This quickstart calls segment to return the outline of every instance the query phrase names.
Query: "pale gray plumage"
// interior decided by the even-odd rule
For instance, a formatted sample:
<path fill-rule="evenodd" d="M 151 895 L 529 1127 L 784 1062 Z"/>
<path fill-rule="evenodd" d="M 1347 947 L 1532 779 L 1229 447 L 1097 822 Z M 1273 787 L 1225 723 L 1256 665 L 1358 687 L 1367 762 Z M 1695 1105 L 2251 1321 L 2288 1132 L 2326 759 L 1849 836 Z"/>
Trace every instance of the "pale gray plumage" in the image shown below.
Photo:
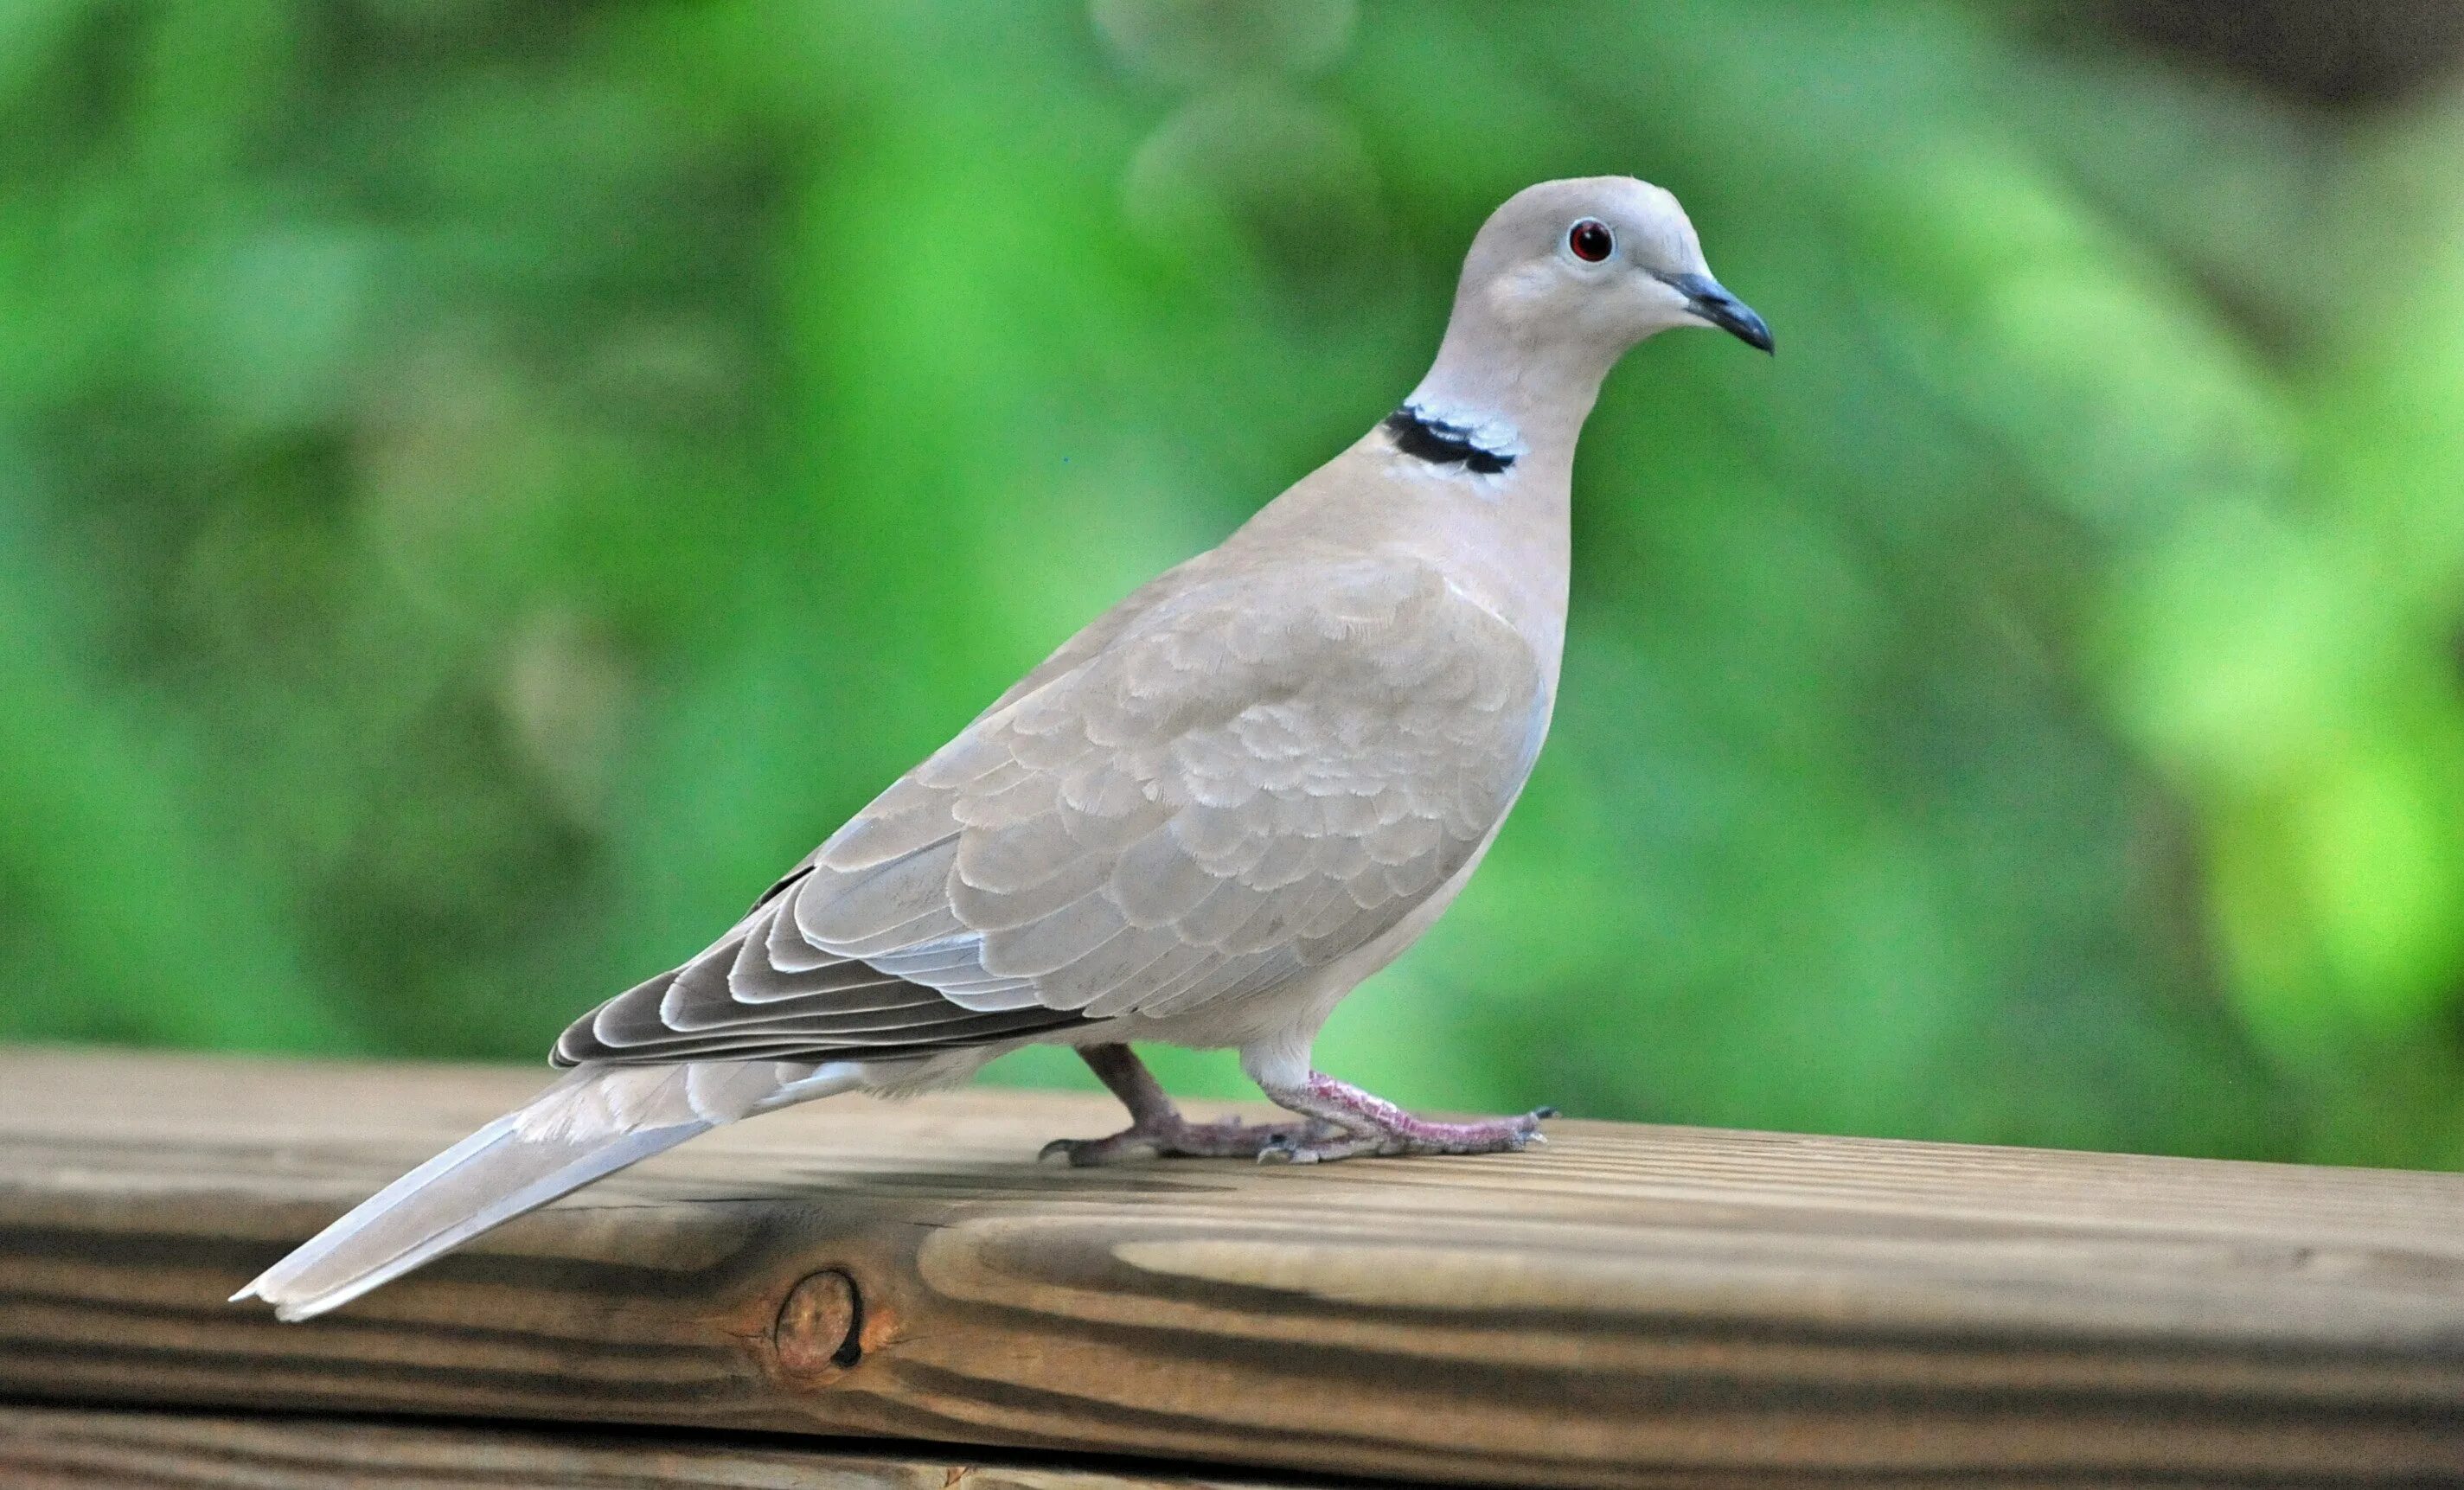
<path fill-rule="evenodd" d="M 957 1041 L 1127 1015 L 1173 1016 L 1252 980 L 1317 968 L 1375 939 L 1462 866 L 1502 817 L 1536 749 L 1544 682 L 1531 650 L 1509 626 L 1421 561 L 1325 557 L 1257 568 L 1229 545 L 1184 568 L 1101 652 L 992 712 L 867 807 L 701 962 L 611 1000 L 560 1043 L 565 1061 L 678 1060 Z"/>
<path fill-rule="evenodd" d="M 836 833 L 701 955 L 606 1002 L 560 1039 L 556 1060 L 579 1067 L 537 1100 L 379 1194 L 244 1289 L 296 1319 L 323 1311 L 557 1194 L 716 1125 L 835 1090 L 909 1090 L 960 1081 L 1001 1051 L 1035 1041 L 1076 1044 L 1132 1108 L 1135 1126 L 1111 1140 L 1059 1146 L 1077 1163 L 1145 1153 L 1244 1153 L 1294 1159 L 1518 1148 L 1538 1140 L 1536 1116 L 1452 1126 L 1417 1120 L 1308 1068 L 1308 1046 L 1333 1003 L 1423 931 L 1466 881 L 1521 789 L 1548 728 L 1565 624 L 1569 481 L 1576 434 L 1606 372 L 1632 343 L 1665 326 L 1714 323 L 1768 350 L 1763 323 L 1709 277 L 1690 225 L 1666 192 L 1624 177 L 1532 186 L 1502 207 L 1474 240 L 1438 362 L 1396 416 L 1270 504 L 1223 544 L 1152 581 L 1085 629 Z M 1308 1121 L 1267 1129 L 1184 1125 L 1126 1049 L 1133 1039 L 1235 1048 L 1266 1093 Z"/>

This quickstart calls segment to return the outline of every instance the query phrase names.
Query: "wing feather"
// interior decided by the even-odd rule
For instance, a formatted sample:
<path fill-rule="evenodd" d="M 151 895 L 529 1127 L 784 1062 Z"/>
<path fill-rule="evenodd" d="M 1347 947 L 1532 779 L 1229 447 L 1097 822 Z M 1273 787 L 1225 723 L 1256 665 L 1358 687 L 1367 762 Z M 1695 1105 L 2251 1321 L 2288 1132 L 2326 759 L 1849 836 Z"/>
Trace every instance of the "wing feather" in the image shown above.
<path fill-rule="evenodd" d="M 1321 559 L 1242 572 L 1192 564 L 1099 622 L 849 822 L 715 945 L 682 967 L 622 995 L 566 1032 L 560 1060 L 879 1058 L 1031 1038 L 1098 1019 L 1181 1014 L 1210 1001 L 1259 996 L 1370 944 L 1400 922 L 1473 858 L 1518 793 L 1545 726 L 1549 696 L 1537 654 L 1513 629 L 1419 562 L 1379 557 Z"/>

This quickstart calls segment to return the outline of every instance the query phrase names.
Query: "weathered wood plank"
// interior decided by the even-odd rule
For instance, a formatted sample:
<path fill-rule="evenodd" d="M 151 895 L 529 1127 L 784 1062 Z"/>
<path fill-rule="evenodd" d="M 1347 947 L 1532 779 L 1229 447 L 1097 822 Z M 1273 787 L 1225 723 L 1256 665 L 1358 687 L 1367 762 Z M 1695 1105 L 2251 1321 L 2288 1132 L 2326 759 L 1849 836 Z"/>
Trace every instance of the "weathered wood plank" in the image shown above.
<path fill-rule="evenodd" d="M 548 1490 L 551 1486 L 603 1490 L 1274 1490 L 1266 1481 L 1124 1474 L 935 1455 L 835 1452 L 743 1437 L 735 1439 L 354 1421 L 349 1419 L 55 1409 L 0 1404 L 0 1485 L 63 1490 L 351 1490 L 355 1487 L 415 1485 L 427 1490 Z"/>
<path fill-rule="evenodd" d="M 1572 1124 L 1529 1155 L 1274 1170 L 1222 1162 L 1076 1172 L 1031 1163 L 1045 1137 L 1101 1131 L 1115 1115 L 1090 1099 L 982 1092 L 903 1106 L 838 1100 L 709 1135 L 308 1326 L 222 1304 L 229 1290 L 373 1187 L 531 1090 L 538 1072 L 325 1066 L 32 1051 L 0 1056 L 0 1395 L 797 1431 L 1134 1454 L 1436 1480 L 1604 1485 L 2393 1482 L 2464 1474 L 2464 1177 Z M 850 1279 L 862 1319 L 849 1352 L 833 1332 L 831 1271 Z"/>

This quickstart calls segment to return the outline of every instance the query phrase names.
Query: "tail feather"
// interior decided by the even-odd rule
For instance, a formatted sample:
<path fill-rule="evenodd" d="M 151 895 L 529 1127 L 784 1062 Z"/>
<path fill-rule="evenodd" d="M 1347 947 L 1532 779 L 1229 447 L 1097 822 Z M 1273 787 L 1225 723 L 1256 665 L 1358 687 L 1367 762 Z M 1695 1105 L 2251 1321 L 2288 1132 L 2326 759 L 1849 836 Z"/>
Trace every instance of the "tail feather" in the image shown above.
<path fill-rule="evenodd" d="M 729 1121 L 859 1085 L 858 1068 L 844 1063 L 821 1067 L 762 1062 L 579 1068 L 518 1110 L 494 1121 L 389 1185 L 304 1243 L 232 1296 L 232 1303 L 255 1297 L 273 1304 L 284 1321 L 306 1320 L 339 1306 L 473 1238 L 580 1187 Z"/>

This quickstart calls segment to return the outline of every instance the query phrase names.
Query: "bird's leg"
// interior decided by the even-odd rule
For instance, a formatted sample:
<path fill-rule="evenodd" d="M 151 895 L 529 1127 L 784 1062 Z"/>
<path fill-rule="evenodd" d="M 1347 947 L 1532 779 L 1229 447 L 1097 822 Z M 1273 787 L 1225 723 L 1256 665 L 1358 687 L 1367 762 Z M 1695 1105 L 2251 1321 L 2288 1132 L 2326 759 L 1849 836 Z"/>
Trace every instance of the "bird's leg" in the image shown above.
<path fill-rule="evenodd" d="M 1313 1070 L 1297 1085 L 1262 1085 L 1262 1089 L 1281 1107 L 1318 1121 L 1329 1132 L 1275 1140 L 1258 1153 L 1263 1162 L 1315 1163 L 1365 1155 L 1463 1154 L 1514 1151 L 1545 1142 L 1540 1122 L 1557 1115 L 1555 1108 L 1544 1107 L 1517 1116 L 1454 1124 L 1421 1118 L 1360 1088 Z"/>
<path fill-rule="evenodd" d="M 1305 1144 L 1340 1134 L 1333 1125 L 1313 1120 L 1290 1124 L 1254 1125 L 1235 1121 L 1197 1124 L 1184 1119 L 1144 1063 L 1125 1043 L 1081 1046 L 1080 1053 L 1100 1080 L 1127 1107 L 1133 1120 L 1131 1128 L 1103 1139 L 1053 1141 L 1043 1150 L 1043 1157 L 1064 1157 L 1073 1167 L 1105 1165 L 1143 1157 L 1257 1157 L 1280 1144 Z"/>

